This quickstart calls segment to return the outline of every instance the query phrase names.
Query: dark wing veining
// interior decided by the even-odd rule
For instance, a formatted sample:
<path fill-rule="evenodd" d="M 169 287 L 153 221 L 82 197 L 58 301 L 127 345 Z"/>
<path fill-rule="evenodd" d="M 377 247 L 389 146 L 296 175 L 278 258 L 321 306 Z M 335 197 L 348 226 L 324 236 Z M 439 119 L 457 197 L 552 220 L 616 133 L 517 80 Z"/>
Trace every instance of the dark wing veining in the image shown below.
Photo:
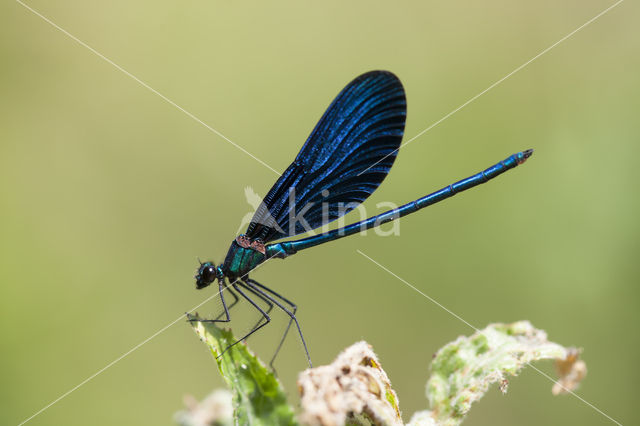
<path fill-rule="evenodd" d="M 273 186 L 256 212 L 246 232 L 247 237 L 267 242 L 306 232 L 341 217 L 361 203 L 378 187 L 388 173 L 395 159 L 404 131 L 406 112 L 406 102 L 404 90 L 399 80 L 394 74 L 384 71 L 372 71 L 356 78 L 343 89 L 326 111 L 292 163 Z"/>

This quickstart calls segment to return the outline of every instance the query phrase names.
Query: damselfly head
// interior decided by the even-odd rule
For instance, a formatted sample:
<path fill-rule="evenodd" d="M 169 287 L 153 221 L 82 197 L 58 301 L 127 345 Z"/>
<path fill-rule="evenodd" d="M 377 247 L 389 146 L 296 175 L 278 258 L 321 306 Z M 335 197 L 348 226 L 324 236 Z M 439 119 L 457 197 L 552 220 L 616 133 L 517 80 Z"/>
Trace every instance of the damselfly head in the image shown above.
<path fill-rule="evenodd" d="M 215 279 L 219 277 L 219 271 L 217 267 L 211 262 L 205 262 L 200 264 L 200 267 L 198 268 L 197 273 L 194 277 L 196 280 L 196 288 L 201 289 L 206 287 L 210 285 Z"/>

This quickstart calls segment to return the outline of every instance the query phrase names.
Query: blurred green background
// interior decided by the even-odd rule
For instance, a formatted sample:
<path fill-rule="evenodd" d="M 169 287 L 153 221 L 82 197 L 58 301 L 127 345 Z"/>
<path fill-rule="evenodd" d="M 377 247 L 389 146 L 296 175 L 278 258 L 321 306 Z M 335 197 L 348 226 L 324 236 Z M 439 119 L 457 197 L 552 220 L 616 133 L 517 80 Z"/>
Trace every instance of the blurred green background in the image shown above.
<path fill-rule="evenodd" d="M 314 363 L 327 364 L 348 344 L 364 338 L 374 346 L 398 393 L 405 418 L 428 405 L 423 392 L 432 353 L 458 335 L 473 333 L 467 326 L 356 252 L 362 251 L 475 326 L 528 319 L 559 343 L 583 347 L 589 373 L 578 394 L 618 421 L 631 424 L 637 415 L 639 262 L 638 134 L 640 42 L 637 30 L 638 5 L 628 0 L 402 149 L 389 177 L 365 205 L 374 214 L 380 201 L 407 202 L 490 165 L 521 149 L 536 148 L 532 161 L 496 181 L 402 220 L 399 237 L 350 237 L 262 267 L 253 277 L 296 301 Z M 0 5 L 0 136 L 0 281 L 0 424 L 17 424 L 183 314 L 215 291 L 194 291 L 196 256 L 221 262 L 243 216 L 251 210 L 243 195 L 247 185 L 263 196 L 277 178 L 275 174 L 16 2 Z M 408 95 L 407 139 L 412 137 L 609 6 L 613 1 L 468 1 L 392 3 L 384 2 L 198 2 L 30 0 L 29 5 L 277 170 L 284 171 L 331 100 L 349 80 L 371 69 L 388 69 L 400 76 Z M 31 421 L 29 425 L 169 425 L 186 392 L 201 398 L 222 383 L 211 356 L 182 319 Z M 551 382 L 531 369 L 512 381 L 507 397 L 494 388 L 471 412 L 468 425 L 607 424 L 611 422 L 574 396 L 551 397 Z M 296 396 L 296 374 L 306 366 L 301 346 L 291 337 L 276 364 L 287 391 Z M 274 325 L 249 342 L 264 359 L 269 357 L 286 320 L 278 314 Z M 214 301 L 198 310 L 217 309 Z M 243 310 L 234 317 L 243 325 Z"/>

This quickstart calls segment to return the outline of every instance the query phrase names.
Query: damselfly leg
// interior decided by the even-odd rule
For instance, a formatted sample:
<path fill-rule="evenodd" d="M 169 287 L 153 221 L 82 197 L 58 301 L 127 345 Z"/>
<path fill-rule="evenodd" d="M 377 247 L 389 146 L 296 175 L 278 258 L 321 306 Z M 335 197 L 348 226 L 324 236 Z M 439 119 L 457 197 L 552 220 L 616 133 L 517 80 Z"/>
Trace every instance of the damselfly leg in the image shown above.
<path fill-rule="evenodd" d="M 230 314 L 230 312 L 233 307 L 239 302 L 239 298 L 238 297 L 229 286 L 225 286 L 225 288 L 219 292 L 222 300 L 223 307 L 225 307 L 225 304 L 223 296 L 223 291 L 228 291 L 230 295 L 234 298 L 234 301 L 229 305 L 227 309 L 226 309 L 215 318 L 215 321 L 219 320 L 222 316 L 226 314 L 228 317 Z"/>
<path fill-rule="evenodd" d="M 253 329 L 241 338 L 231 344 L 224 349 L 217 357 L 218 358 L 222 357 L 226 351 L 238 343 L 247 339 L 251 335 L 269 323 L 271 320 L 270 316 L 254 301 L 246 294 L 239 288 L 241 286 L 252 293 L 259 297 L 260 299 L 264 300 L 264 298 L 248 287 L 241 282 L 237 282 L 231 284 L 234 289 L 243 297 L 256 309 L 261 313 L 263 317 L 258 323 L 259 325 Z M 266 322 L 260 324 L 263 318 Z"/>
<path fill-rule="evenodd" d="M 224 311 L 214 319 L 189 319 L 190 322 L 197 321 L 209 323 L 215 323 L 219 322 L 226 323 L 231 321 L 230 314 L 229 310 L 238 303 L 239 299 L 236 294 L 232 291 L 230 287 L 226 287 L 224 282 L 224 278 L 218 279 L 219 285 L 219 293 Z M 224 291 L 227 289 L 234 299 L 234 302 L 228 307 L 227 307 L 224 296 Z M 223 315 L 227 318 L 224 319 L 220 319 Z"/>
<path fill-rule="evenodd" d="M 241 283 L 248 288 L 252 288 L 277 306 L 289 316 L 291 321 L 295 322 L 298 331 L 302 342 L 310 368 L 312 365 L 306 343 L 298 321 L 294 313 L 281 304 L 278 300 L 268 293 L 276 294 L 273 291 L 251 279 L 247 279 Z M 285 299 L 278 295 L 276 296 L 284 300 Z M 294 306 L 290 301 L 285 301 Z M 282 344 L 282 340 L 279 346 L 279 348 Z"/>
<path fill-rule="evenodd" d="M 270 314 L 274 306 L 274 304 L 269 300 L 265 298 L 258 293 L 250 287 L 246 287 L 246 290 L 250 291 L 253 294 L 265 303 L 268 307 L 266 311 L 266 315 Z M 260 324 L 264 319 L 264 316 L 261 316 L 261 317 L 257 322 L 252 328 L 252 331 L 257 329 Z"/>
<path fill-rule="evenodd" d="M 252 279 L 247 278 L 247 281 L 251 284 L 260 288 L 278 298 L 289 305 L 291 309 L 293 316 L 291 316 L 286 328 L 280 341 L 269 363 L 270 367 L 274 370 L 276 369 L 273 364 L 277 356 L 283 345 L 292 323 L 295 317 L 297 310 L 297 305 L 282 296 L 274 291 L 256 281 Z M 304 339 L 301 334 L 301 336 L 304 344 Z M 305 351 L 306 349 L 306 343 L 305 345 Z"/>

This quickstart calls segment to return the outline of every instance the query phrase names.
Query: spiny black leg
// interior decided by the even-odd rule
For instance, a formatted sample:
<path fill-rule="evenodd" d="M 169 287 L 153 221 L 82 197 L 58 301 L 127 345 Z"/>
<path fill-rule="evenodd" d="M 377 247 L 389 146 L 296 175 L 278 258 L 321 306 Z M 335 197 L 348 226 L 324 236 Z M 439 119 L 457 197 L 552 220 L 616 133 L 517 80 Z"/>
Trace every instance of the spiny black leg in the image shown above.
<path fill-rule="evenodd" d="M 259 287 L 264 290 L 271 294 L 272 294 L 285 302 L 291 306 L 292 308 L 296 308 L 296 305 L 292 302 L 269 288 L 252 279 L 248 278 L 247 279 L 246 281 L 248 281 L 252 284 Z"/>
<path fill-rule="evenodd" d="M 234 301 L 228 306 L 228 310 L 230 313 L 230 311 L 239 301 L 239 300 L 238 296 L 234 293 L 230 287 L 226 287 L 225 290 L 229 292 L 234 299 Z M 225 314 L 226 311 L 223 311 L 222 313 L 218 315 L 215 319 L 216 321 Z M 222 298 L 222 290 L 220 293 L 223 303 L 223 307 L 224 305 L 224 298 Z"/>
<path fill-rule="evenodd" d="M 261 300 L 266 303 L 268 307 L 266 311 L 266 315 L 270 314 L 272 310 L 274 305 L 271 301 L 267 299 L 257 292 L 250 287 L 245 287 L 245 289 L 249 291 Z M 258 321 L 252 328 L 252 330 L 257 328 L 264 319 L 264 315 Z"/>
<path fill-rule="evenodd" d="M 229 310 L 226 305 L 224 294 L 224 278 L 218 280 L 219 282 L 219 292 L 222 303 L 224 310 L 223 314 L 221 314 L 215 319 L 189 319 L 190 322 L 197 321 L 208 323 L 212 323 L 221 322 L 225 323 L 231 321 Z M 236 295 L 230 290 L 232 289 L 226 288 L 229 290 L 236 300 L 234 302 L 231 307 L 237 303 L 238 299 Z M 224 314 L 226 317 L 226 319 L 218 319 Z"/>
<path fill-rule="evenodd" d="M 238 343 L 244 340 L 261 328 L 268 324 L 271 320 L 270 316 L 239 288 L 238 285 L 242 285 L 244 288 L 248 288 L 240 282 L 238 283 L 233 283 L 231 284 L 235 290 L 255 307 L 263 316 L 266 321 L 262 324 L 252 330 L 244 336 L 231 344 L 224 349 L 217 357 L 218 358 L 222 357 L 225 352 L 232 347 Z"/>
<path fill-rule="evenodd" d="M 304 339 L 302 331 L 298 321 L 294 313 L 293 313 L 286 308 L 279 302 L 273 297 L 266 293 L 260 288 L 263 288 L 271 293 L 275 294 L 274 292 L 262 285 L 258 286 L 255 281 L 248 279 L 243 283 L 247 286 L 252 288 L 265 297 L 271 301 L 277 306 L 290 316 L 290 317 L 295 323 L 302 341 L 310 368 L 312 365 L 306 343 Z"/>
<path fill-rule="evenodd" d="M 282 296 L 274 291 L 254 280 L 248 278 L 247 281 L 254 285 L 259 287 L 267 292 L 272 294 L 282 300 L 286 303 L 291 306 L 293 315 L 295 316 L 297 309 L 297 305 Z M 291 317 L 285 330 L 272 358 L 269 363 L 271 369 L 275 371 L 275 368 L 273 364 L 278 354 L 282 347 L 290 329 L 294 317 L 292 317 Z"/>

